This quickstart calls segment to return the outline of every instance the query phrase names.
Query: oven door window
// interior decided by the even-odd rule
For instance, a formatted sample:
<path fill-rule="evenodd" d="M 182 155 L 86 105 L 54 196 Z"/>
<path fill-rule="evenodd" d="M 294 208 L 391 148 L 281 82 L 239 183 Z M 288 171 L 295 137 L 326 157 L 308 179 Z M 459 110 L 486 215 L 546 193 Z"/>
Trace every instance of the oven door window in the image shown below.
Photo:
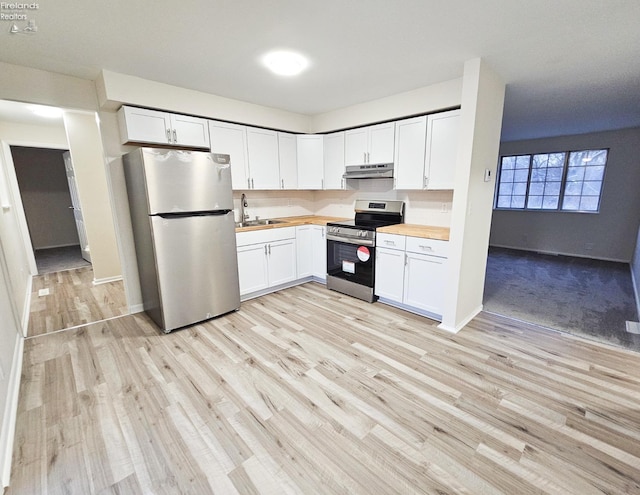
<path fill-rule="evenodd" d="M 375 248 L 353 244 L 344 243 L 331 240 L 327 242 L 327 274 L 350 281 L 373 288 L 374 277 L 375 255 Z"/>

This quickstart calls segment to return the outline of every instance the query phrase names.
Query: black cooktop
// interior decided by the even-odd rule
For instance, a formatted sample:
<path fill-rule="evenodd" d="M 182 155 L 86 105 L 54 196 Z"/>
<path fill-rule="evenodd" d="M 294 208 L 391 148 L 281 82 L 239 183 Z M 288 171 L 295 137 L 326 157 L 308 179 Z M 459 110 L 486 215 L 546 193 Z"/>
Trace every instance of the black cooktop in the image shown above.
<path fill-rule="evenodd" d="M 328 226 L 332 226 L 351 227 L 357 229 L 374 231 L 378 227 L 397 224 L 403 222 L 396 218 L 392 220 L 386 220 L 382 219 L 376 220 L 367 220 L 357 219 L 345 221 L 335 222 L 331 222 L 327 223 Z"/>

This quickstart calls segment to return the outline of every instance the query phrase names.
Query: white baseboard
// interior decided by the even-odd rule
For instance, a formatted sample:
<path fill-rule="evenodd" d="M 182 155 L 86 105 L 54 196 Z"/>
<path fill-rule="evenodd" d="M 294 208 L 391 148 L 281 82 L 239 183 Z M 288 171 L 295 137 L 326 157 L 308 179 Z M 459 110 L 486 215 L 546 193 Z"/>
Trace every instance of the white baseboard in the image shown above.
<path fill-rule="evenodd" d="M 454 327 L 448 326 L 450 325 L 445 325 L 441 323 L 437 328 L 444 330 L 451 333 L 457 333 L 461 330 L 474 318 L 483 310 L 483 306 L 481 305 L 475 309 L 466 317 L 459 323 Z"/>
<path fill-rule="evenodd" d="M 381 296 L 378 300 L 379 303 L 386 304 L 411 313 L 433 320 L 441 322 L 442 320 L 442 315 L 434 313 L 410 306 L 382 297 Z"/>
<path fill-rule="evenodd" d="M 241 303 L 261 296 L 275 292 L 281 290 L 299 285 L 311 280 L 311 276 L 303 279 L 297 279 L 293 281 L 281 284 L 277 286 L 273 286 L 265 289 L 242 295 L 241 293 Z"/>
<path fill-rule="evenodd" d="M 55 245 L 34 247 L 34 251 L 37 250 L 56 249 L 54 248 L 72 247 L 76 246 L 80 249 L 80 245 L 77 243 L 68 243 L 66 244 L 59 244 Z"/>
<path fill-rule="evenodd" d="M 556 252 L 544 250 L 537 249 L 529 247 L 513 246 L 497 244 L 490 244 L 489 247 L 502 248 L 526 252 L 556 256 L 564 256 L 578 258 L 624 263 L 629 263 L 629 260 L 624 260 L 612 258 L 604 257 L 599 257 L 581 254 L 572 253 Z"/>
<path fill-rule="evenodd" d="M 0 433 L 0 467 L 3 487 L 9 486 L 10 475 L 17 414 L 19 391 L 22 368 L 24 341 L 21 335 L 17 335 L 8 386 L 7 400 L 3 417 L 2 429 Z"/>
<path fill-rule="evenodd" d="M 24 337 L 28 337 L 28 326 L 30 314 L 30 309 L 31 295 L 33 287 L 33 276 L 30 276 L 27 282 L 26 294 L 25 301 L 22 314 L 21 316 L 22 334 Z"/>
<path fill-rule="evenodd" d="M 122 275 L 118 275 L 120 276 L 109 277 L 98 279 L 94 279 L 92 283 L 94 286 L 106 283 L 114 282 L 123 280 L 123 279 Z"/>
<path fill-rule="evenodd" d="M 130 314 L 134 314 L 139 313 L 144 311 L 144 307 L 143 304 L 134 304 L 136 305 L 131 305 L 129 306 L 129 310 Z"/>
<path fill-rule="evenodd" d="M 635 271 L 631 265 L 630 266 L 632 283 L 634 291 L 634 293 L 637 309 L 639 320 L 640 318 L 640 280 L 636 280 L 635 275 L 634 277 Z"/>

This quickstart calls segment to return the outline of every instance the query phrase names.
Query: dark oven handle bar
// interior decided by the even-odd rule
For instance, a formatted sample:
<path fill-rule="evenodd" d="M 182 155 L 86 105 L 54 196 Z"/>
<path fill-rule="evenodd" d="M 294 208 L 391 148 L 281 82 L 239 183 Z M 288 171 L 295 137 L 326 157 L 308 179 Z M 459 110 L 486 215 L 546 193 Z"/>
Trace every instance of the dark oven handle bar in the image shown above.
<path fill-rule="evenodd" d="M 354 238 L 354 239 L 336 236 L 329 234 L 327 234 L 326 238 L 328 241 L 332 241 L 350 244 L 367 246 L 371 247 L 375 247 L 375 240 L 361 239 Z"/>

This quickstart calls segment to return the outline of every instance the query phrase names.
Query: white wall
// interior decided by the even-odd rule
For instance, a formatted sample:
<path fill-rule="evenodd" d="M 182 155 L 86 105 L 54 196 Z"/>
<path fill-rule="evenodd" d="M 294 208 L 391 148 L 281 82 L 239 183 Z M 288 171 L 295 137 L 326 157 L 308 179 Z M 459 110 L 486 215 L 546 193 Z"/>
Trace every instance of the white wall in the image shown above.
<path fill-rule="evenodd" d="M 310 132 L 317 133 L 349 128 L 382 121 L 394 120 L 413 115 L 429 113 L 459 106 L 461 101 L 462 78 L 459 78 L 372 101 L 354 105 L 311 117 Z"/>
<path fill-rule="evenodd" d="M 107 175 L 105 155 L 103 151 L 99 125 L 93 112 L 65 110 L 63 114 L 71 158 L 73 163 L 91 256 L 94 278 L 98 282 L 119 279 L 122 275 L 119 257 Z"/>
<path fill-rule="evenodd" d="M 447 268 L 449 284 L 445 288 L 445 300 L 441 328 L 455 332 L 459 330 L 481 310 L 491 221 L 494 181 L 484 181 L 485 170 L 490 169 L 494 178 L 497 160 L 505 90 L 505 83 L 480 58 L 465 63 L 462 97 L 459 148 L 457 156 L 450 238 L 450 248 Z"/>
<path fill-rule="evenodd" d="M 143 79 L 136 77 L 103 70 L 96 82 L 100 106 L 104 110 L 115 110 L 123 104 L 129 104 L 210 118 L 304 133 L 309 131 L 309 116 L 303 115 L 201 92 Z"/>
<path fill-rule="evenodd" d="M 14 292 L 9 276 L 6 257 L 4 251 L 4 237 L 0 235 L 0 476 L 3 486 L 9 486 L 9 481 L 18 394 L 21 371 L 23 342 L 19 312 L 13 296 Z"/>
<path fill-rule="evenodd" d="M 496 210 L 493 217 L 490 245 L 544 252 L 626 262 L 630 261 L 636 244 L 637 226 L 640 221 L 640 156 L 638 149 L 640 138 L 640 127 L 623 130 L 522 141 L 500 143 L 500 155 L 606 148 L 610 149 L 606 168 L 599 214 L 529 211 L 514 211 Z"/>
<path fill-rule="evenodd" d="M 12 145 L 35 146 L 62 149 L 68 147 L 63 123 L 57 126 L 42 126 L 22 124 L 13 122 L 0 121 L 0 139 Z"/>
<path fill-rule="evenodd" d="M 62 107 L 97 110 L 97 99 L 95 85 L 93 81 L 78 78 L 31 68 L 0 62 L 0 98 L 4 99 Z"/>

